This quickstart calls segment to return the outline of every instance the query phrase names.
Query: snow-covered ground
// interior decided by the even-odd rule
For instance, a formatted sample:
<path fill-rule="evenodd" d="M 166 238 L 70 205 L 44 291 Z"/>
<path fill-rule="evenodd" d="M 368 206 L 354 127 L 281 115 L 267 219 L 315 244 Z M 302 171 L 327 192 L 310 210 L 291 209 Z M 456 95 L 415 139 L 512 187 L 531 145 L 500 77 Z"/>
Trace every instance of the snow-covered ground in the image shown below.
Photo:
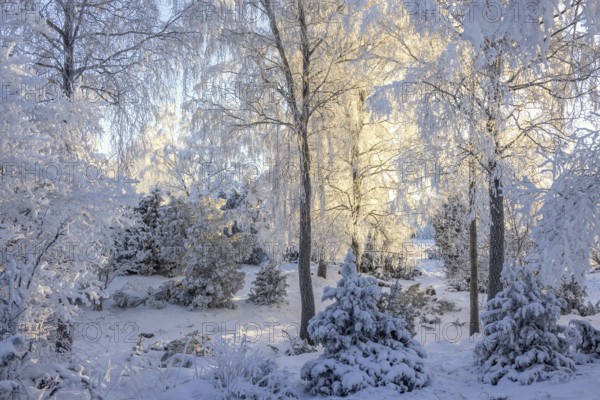
<path fill-rule="evenodd" d="M 300 314 L 300 302 L 296 264 L 286 264 L 281 267 L 286 272 L 290 286 L 286 304 L 274 307 L 258 306 L 246 302 L 247 295 L 259 267 L 245 266 L 246 280 L 245 288 L 236 295 L 236 309 L 212 309 L 204 312 L 190 311 L 182 307 L 171 305 L 159 310 L 144 305 L 130 309 L 117 309 L 109 299 L 102 312 L 85 312 L 77 325 L 75 351 L 79 358 L 87 360 L 87 372 L 95 382 L 103 382 L 107 399 L 214 399 L 215 395 L 210 386 L 197 378 L 202 361 L 192 368 L 159 368 L 162 352 L 149 350 L 137 354 L 134 350 L 140 334 L 154 334 L 142 344 L 145 351 L 151 343 L 161 340 L 168 341 L 197 330 L 209 335 L 219 329 L 233 340 L 239 340 L 244 332 L 252 343 L 252 347 L 275 359 L 279 365 L 291 371 L 301 391 L 300 369 L 307 360 L 317 357 L 319 353 L 310 353 L 291 357 L 283 354 L 288 345 L 282 331 L 296 332 Z M 545 382 L 524 386 L 517 383 L 501 382 L 497 387 L 480 383 L 473 365 L 473 349 L 478 339 L 468 337 L 468 293 L 447 292 L 440 261 L 422 260 L 422 276 L 402 284 L 421 283 L 422 287 L 434 287 L 438 297 L 455 302 L 461 310 L 444 314 L 435 330 L 418 329 L 416 338 L 423 343 L 428 355 L 427 363 L 433 381 L 427 388 L 402 395 L 404 399 L 559 399 L 595 400 L 600 398 L 600 363 L 581 365 L 569 382 Z M 126 284 L 136 287 L 142 292 L 149 286 L 158 287 L 165 278 L 128 276 L 115 279 L 108 291 L 113 292 Z M 324 286 L 334 286 L 340 277 L 337 267 L 331 267 L 325 280 L 312 273 L 318 312 L 326 306 L 320 299 Z M 398 399 L 398 393 L 384 388 L 372 388 L 353 394 L 347 399 Z M 600 274 L 591 274 L 587 282 L 590 298 L 594 301 L 600 298 Z M 596 328 L 600 328 L 600 315 L 587 318 Z M 566 324 L 572 316 L 564 316 L 560 323 Z M 304 398 L 314 398 L 304 391 Z M 485 298 L 481 297 L 479 302 L 483 305 Z"/>

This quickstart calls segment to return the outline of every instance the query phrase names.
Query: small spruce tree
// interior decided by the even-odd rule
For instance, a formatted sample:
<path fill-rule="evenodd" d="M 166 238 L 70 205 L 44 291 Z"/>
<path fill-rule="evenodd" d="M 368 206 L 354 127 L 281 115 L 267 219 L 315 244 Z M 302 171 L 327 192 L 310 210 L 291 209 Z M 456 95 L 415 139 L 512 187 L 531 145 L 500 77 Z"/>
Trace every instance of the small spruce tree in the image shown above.
<path fill-rule="evenodd" d="M 270 262 L 258 272 L 256 278 L 252 283 L 252 288 L 249 294 L 248 302 L 249 301 L 259 305 L 270 305 L 284 302 L 287 294 L 287 287 L 289 286 L 286 281 L 286 276 L 278 267 L 275 263 Z"/>
<path fill-rule="evenodd" d="M 325 353 L 319 358 L 308 362 L 303 366 L 300 374 L 313 394 L 345 396 L 368 387 L 383 386 L 392 387 L 401 393 L 428 385 L 429 376 L 425 369 L 424 362 L 425 354 L 420 344 L 411 337 L 403 320 L 381 312 L 378 308 L 381 292 L 374 278 L 361 276 L 356 272 L 355 257 L 350 249 L 341 270 L 343 276 L 336 288 L 327 287 L 324 291 L 323 300 L 336 300 L 311 320 L 308 328 L 310 336 L 315 343 L 323 345 Z"/>
<path fill-rule="evenodd" d="M 561 300 L 556 298 L 552 290 L 543 290 L 538 271 L 515 266 L 504 268 L 503 275 L 505 289 L 488 302 L 488 310 L 482 314 L 484 339 L 477 344 L 475 351 L 476 362 L 480 367 L 481 381 L 495 385 L 501 379 L 505 377 L 510 380 L 526 384 L 549 379 L 565 379 L 574 372 L 575 362 L 568 356 L 569 348 L 568 342 L 559 333 L 557 322 L 560 316 Z"/>

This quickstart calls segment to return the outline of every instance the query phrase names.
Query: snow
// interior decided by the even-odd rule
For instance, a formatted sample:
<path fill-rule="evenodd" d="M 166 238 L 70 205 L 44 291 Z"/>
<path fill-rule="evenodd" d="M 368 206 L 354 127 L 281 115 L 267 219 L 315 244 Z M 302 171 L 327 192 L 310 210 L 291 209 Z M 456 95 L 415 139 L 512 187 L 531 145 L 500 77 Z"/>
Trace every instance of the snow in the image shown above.
<path fill-rule="evenodd" d="M 296 356 L 285 356 L 284 351 L 288 347 L 280 330 L 287 328 L 294 334 L 299 324 L 300 302 L 296 264 L 284 264 L 281 268 L 286 275 L 289 285 L 287 302 L 276 306 L 258 306 L 245 301 L 259 267 L 246 266 L 242 269 L 246 274 L 244 288 L 235 296 L 236 309 L 210 309 L 203 311 L 189 311 L 185 308 L 169 304 L 162 311 L 145 306 L 130 309 L 121 309 L 112 306 L 111 300 L 107 301 L 103 311 L 82 313 L 77 330 L 74 351 L 77 357 L 85 360 L 86 373 L 92 382 L 102 382 L 108 399 L 218 399 L 218 393 L 209 383 L 198 378 L 199 371 L 209 367 L 198 358 L 197 365 L 191 368 L 157 368 L 162 352 L 152 351 L 138 355 L 132 350 L 140 333 L 153 333 L 154 337 L 145 341 L 144 347 L 159 340 L 170 341 L 197 330 L 210 334 L 220 327 L 229 338 L 240 339 L 245 326 L 253 350 L 258 350 L 292 374 L 290 378 L 300 392 L 302 399 L 319 399 L 307 393 L 300 380 L 300 369 L 308 361 L 318 357 L 320 353 L 309 353 Z M 468 338 L 468 293 L 446 291 L 440 263 L 434 260 L 423 260 L 422 268 L 423 274 L 412 281 L 402 281 L 403 285 L 420 282 L 422 287 L 433 286 L 438 297 L 455 302 L 462 311 L 445 313 L 432 332 L 417 327 L 416 339 L 421 342 L 427 354 L 425 365 L 432 379 L 430 385 L 425 388 L 402 394 L 402 399 L 484 399 L 501 398 L 525 400 L 543 399 L 596 400 L 600 386 L 600 363 L 578 365 L 573 377 L 567 382 L 545 382 L 528 385 L 502 381 L 496 387 L 479 382 L 473 355 L 474 347 L 480 337 Z M 116 278 L 107 291 L 112 294 L 126 283 L 139 287 L 148 286 L 157 287 L 167 278 L 155 277 L 125 276 Z M 398 399 L 398 392 L 390 388 L 381 387 L 365 389 L 345 398 L 349 399 Z M 326 286 L 334 287 L 341 276 L 335 267 L 329 268 L 327 280 L 317 277 L 314 265 L 313 284 L 317 298 Z M 600 274 L 590 274 L 587 278 L 588 292 L 592 301 L 600 299 Z M 596 329 L 600 329 L 600 315 L 583 318 L 591 323 Z M 316 301 L 317 311 L 322 311 L 332 301 L 322 302 Z M 578 316 L 562 316 L 559 323 L 566 326 L 569 320 Z M 355 376 L 344 376 L 344 385 L 351 385 Z M 461 326 L 451 324 L 457 320 L 467 323 Z M 486 298 L 480 294 L 481 306 Z M 81 330 L 87 326 L 87 336 Z"/>

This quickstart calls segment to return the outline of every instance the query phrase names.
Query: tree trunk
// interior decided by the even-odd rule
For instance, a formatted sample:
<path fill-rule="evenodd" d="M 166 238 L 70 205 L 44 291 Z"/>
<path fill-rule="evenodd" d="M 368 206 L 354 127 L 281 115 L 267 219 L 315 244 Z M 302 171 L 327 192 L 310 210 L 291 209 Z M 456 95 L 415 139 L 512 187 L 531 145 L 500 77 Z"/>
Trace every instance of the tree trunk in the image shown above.
<path fill-rule="evenodd" d="M 469 191 L 470 209 L 471 221 L 469 229 L 470 245 L 470 329 L 469 331 L 471 336 L 480 331 L 479 322 L 478 286 L 478 267 L 477 263 L 478 258 L 477 247 L 477 226 L 475 204 L 475 163 L 471 156 L 470 167 L 470 176 Z"/>
<path fill-rule="evenodd" d="M 501 180 L 498 174 L 497 166 L 495 163 L 491 163 L 489 168 L 490 172 L 489 192 L 490 204 L 490 230 L 489 249 L 490 253 L 489 260 L 488 300 L 494 298 L 498 292 L 502 291 L 501 275 L 504 262 L 504 210 Z"/>
<path fill-rule="evenodd" d="M 299 127 L 300 161 L 302 189 L 300 205 L 300 229 L 299 252 L 299 273 L 302 309 L 301 318 L 300 337 L 313 344 L 308 332 L 308 323 L 315 315 L 315 305 L 310 268 L 311 250 L 311 206 L 312 194 L 310 170 L 311 164 L 310 150 L 308 140 L 308 130 L 310 114 L 310 57 L 311 53 L 304 5 L 300 0 L 298 6 L 298 19 L 300 30 L 302 61 L 302 106 L 299 114 L 296 110 L 297 120 L 297 127 Z"/>
<path fill-rule="evenodd" d="M 356 258 L 356 266 L 358 272 L 362 272 L 361 264 L 362 256 L 359 228 L 360 229 L 362 198 L 363 195 L 362 178 L 360 171 L 361 167 L 360 162 L 360 139 L 364 125 L 363 120 L 363 116 L 365 112 L 364 95 L 361 90 L 358 95 L 357 110 L 357 119 L 356 126 L 353 126 L 351 152 L 350 156 L 351 158 L 350 163 L 352 179 L 352 204 L 350 205 L 351 211 L 352 226 L 351 247 Z"/>
<path fill-rule="evenodd" d="M 486 130 L 494 145 L 492 158 L 488 161 L 489 185 L 490 230 L 489 241 L 489 267 L 488 300 L 493 299 L 502 289 L 501 277 L 504 261 L 504 236 L 505 232 L 504 211 L 501 170 L 497 163 L 501 156 L 500 151 L 498 119 L 502 102 L 502 94 L 500 90 L 500 76 L 501 54 L 497 51 L 495 59 L 489 66 L 489 77 L 488 92 L 486 96 L 488 104 L 486 110 L 487 117 Z M 497 46 L 499 43 L 491 43 L 490 46 Z"/>
<path fill-rule="evenodd" d="M 362 257 L 362 254 L 360 250 L 360 245 L 357 232 L 357 228 L 356 227 L 352 228 L 354 229 L 351 240 L 351 247 L 354 254 L 356 258 L 356 262 L 357 272 L 362 272 L 360 265 L 361 265 L 360 261 Z"/>
<path fill-rule="evenodd" d="M 280 56 L 288 94 L 286 98 L 294 123 L 294 132 L 297 136 L 299 149 L 301 190 L 300 198 L 299 257 L 298 266 L 301 303 L 301 313 L 300 338 L 312 342 L 308 333 L 308 323 L 315 314 L 315 305 L 310 268 L 311 250 L 311 204 L 312 194 L 310 170 L 311 162 L 308 138 L 308 130 L 310 115 L 310 68 L 311 46 L 309 41 L 305 10 L 305 6 L 302 1 L 298 2 L 298 12 L 297 19 L 300 29 L 300 50 L 302 57 L 302 96 L 300 102 L 296 96 L 296 92 L 294 78 L 277 24 L 272 0 L 262 0 L 268 18 L 275 45 Z"/>
<path fill-rule="evenodd" d="M 322 278 L 326 279 L 327 275 L 327 264 L 322 255 L 319 259 L 318 269 L 317 276 Z"/>
<path fill-rule="evenodd" d="M 311 215 L 310 211 L 311 201 L 310 159 L 308 140 L 306 129 L 301 134 L 300 144 L 301 170 L 301 177 L 302 189 L 300 205 L 300 226 L 299 249 L 299 261 L 298 268 L 302 311 L 301 316 L 300 337 L 311 342 L 308 332 L 308 324 L 310 320 L 315 314 L 315 305 L 310 268 L 311 248 Z"/>
<path fill-rule="evenodd" d="M 63 92 L 67 98 L 72 99 L 74 95 L 74 77 L 75 73 L 74 58 L 74 47 L 75 43 L 74 34 L 76 14 L 75 2 L 73 0 L 69 0 L 64 8 L 65 18 L 63 28 L 63 40 L 64 52 L 63 69 L 62 73 L 63 77 Z"/>

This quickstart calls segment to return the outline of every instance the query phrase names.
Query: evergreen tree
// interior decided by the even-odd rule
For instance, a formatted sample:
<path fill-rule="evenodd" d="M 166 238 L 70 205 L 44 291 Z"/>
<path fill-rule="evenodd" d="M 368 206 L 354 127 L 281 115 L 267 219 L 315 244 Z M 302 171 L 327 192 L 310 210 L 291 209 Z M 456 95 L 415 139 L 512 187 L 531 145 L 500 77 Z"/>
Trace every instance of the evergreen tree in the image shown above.
<path fill-rule="evenodd" d="M 128 211 L 126 217 L 126 226 L 115 230 L 115 248 L 112 262 L 115 273 L 136 273 L 140 275 L 156 275 L 173 276 L 176 270 L 181 268 L 184 249 L 185 229 L 189 216 L 186 212 L 187 208 L 182 201 L 171 199 L 170 205 L 163 205 L 163 196 L 159 188 L 154 188 L 148 195 L 140 198 L 138 206 Z"/>
<path fill-rule="evenodd" d="M 190 226 L 192 218 L 190 206 L 181 198 L 170 197 L 169 203 L 160 208 L 160 222 L 156 239 L 160 252 L 160 257 L 165 266 L 163 269 L 174 272 L 181 272 L 183 269 L 183 259 L 185 255 L 185 244 L 187 240 L 187 230 Z"/>
<path fill-rule="evenodd" d="M 249 301 L 259 305 L 270 305 L 284 302 L 287 294 L 287 287 L 290 287 L 287 283 L 285 274 L 279 269 L 275 263 L 270 262 L 258 272 L 256 278 L 252 283 L 252 288 L 249 294 Z"/>
<path fill-rule="evenodd" d="M 587 288 L 576 280 L 574 274 L 570 274 L 568 279 L 565 275 L 562 277 L 560 285 L 555 291 L 556 296 L 564 301 L 561 307 L 561 314 L 564 315 L 569 314 L 575 311 L 580 313 L 585 307 L 584 299 L 587 297 Z"/>
<path fill-rule="evenodd" d="M 361 276 L 356 273 L 355 257 L 350 248 L 341 269 L 342 277 L 336 288 L 327 287 L 324 292 L 323 299 L 336 301 L 314 317 L 309 324 L 309 333 L 315 343 L 323 345 L 324 353 L 320 358 L 310 361 L 303 366 L 300 374 L 313 394 L 345 396 L 368 387 L 381 386 L 393 387 L 401 393 L 428 385 L 429 376 L 425 370 L 424 363 L 425 354 L 420 344 L 414 340 L 406 328 L 405 321 L 381 312 L 378 308 L 381 292 L 374 278 Z"/>
<path fill-rule="evenodd" d="M 434 216 L 433 223 L 435 244 L 439 247 L 449 282 L 449 289 L 457 291 L 470 291 L 470 236 L 469 228 L 471 222 L 468 209 L 458 196 L 451 196 L 443 206 L 439 213 Z M 487 290 L 489 265 L 488 249 L 478 251 L 478 260 L 477 264 L 478 274 L 478 292 L 483 293 Z"/>
<path fill-rule="evenodd" d="M 434 239 L 441 252 L 448 279 L 465 279 L 470 275 L 469 262 L 469 215 L 467 207 L 462 203 L 458 197 L 451 197 L 443 206 L 441 212 L 434 217 L 433 224 L 435 231 Z"/>
<path fill-rule="evenodd" d="M 413 308 L 402 287 L 397 281 L 391 288 L 389 293 L 384 293 L 381 297 L 379 307 L 382 311 L 394 317 L 403 319 L 406 324 L 406 328 L 414 338 L 416 334 L 415 318 L 417 317 L 417 311 Z"/>
<path fill-rule="evenodd" d="M 148 195 L 141 198 L 138 206 L 133 210 L 137 217 L 141 220 L 141 224 L 137 225 L 134 234 L 140 235 L 137 238 L 138 250 L 135 261 L 136 268 L 136 272 L 141 275 L 150 275 L 159 274 L 170 275 L 170 272 L 164 269 L 165 265 L 163 258 L 161 256 L 158 241 L 158 231 L 160 223 L 160 213 L 159 209 L 163 200 L 161 192 L 158 188 L 154 188 Z"/>
<path fill-rule="evenodd" d="M 503 278 L 505 289 L 488 302 L 488 310 L 482 314 L 484 340 L 478 343 L 475 350 L 476 363 L 480 366 L 481 378 L 483 382 L 496 385 L 503 377 L 525 384 L 554 378 L 566 378 L 574 372 L 576 363 L 568 356 L 569 346 L 565 338 L 559 336 L 559 328 L 557 322 L 560 317 L 561 300 L 557 299 L 552 290 L 543 290 L 538 272 L 527 268 L 513 267 L 504 269 Z"/>
<path fill-rule="evenodd" d="M 233 307 L 232 299 L 235 293 L 243 287 L 245 275 L 240 269 L 240 265 L 236 264 L 237 256 L 234 246 L 235 236 L 229 237 L 225 234 L 230 224 L 221 208 L 222 202 L 208 197 L 202 197 L 195 208 L 196 216 L 187 233 L 186 252 L 183 258 L 185 278 L 181 282 L 173 281 L 166 282 L 154 295 L 156 300 L 164 300 L 177 304 L 188 306 L 193 309 L 200 309 L 222 307 Z"/>

